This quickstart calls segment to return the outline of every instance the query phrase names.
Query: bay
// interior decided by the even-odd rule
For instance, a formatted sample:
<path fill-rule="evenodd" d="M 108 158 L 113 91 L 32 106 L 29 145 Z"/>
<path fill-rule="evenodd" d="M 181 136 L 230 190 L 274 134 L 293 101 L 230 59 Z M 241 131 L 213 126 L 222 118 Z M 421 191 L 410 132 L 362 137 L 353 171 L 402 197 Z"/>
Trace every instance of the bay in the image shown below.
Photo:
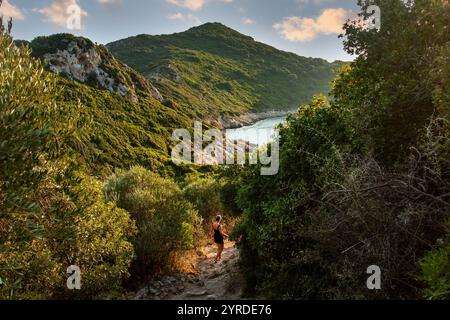
<path fill-rule="evenodd" d="M 226 131 L 226 135 L 229 140 L 233 140 L 237 141 L 241 140 L 257 145 L 261 146 L 266 144 L 270 142 L 275 132 L 275 128 L 279 125 L 285 122 L 286 117 L 273 117 L 275 118 L 270 118 L 259 121 L 254 124 L 253 125 L 235 129 L 229 129 Z"/>

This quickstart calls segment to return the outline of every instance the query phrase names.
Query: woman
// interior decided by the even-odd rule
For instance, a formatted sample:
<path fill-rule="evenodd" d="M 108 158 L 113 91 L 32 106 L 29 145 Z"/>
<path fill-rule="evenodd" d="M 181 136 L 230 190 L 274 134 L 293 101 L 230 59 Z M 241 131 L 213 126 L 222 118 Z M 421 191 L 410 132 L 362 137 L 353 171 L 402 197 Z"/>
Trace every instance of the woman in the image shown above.
<path fill-rule="evenodd" d="M 221 261 L 221 256 L 224 249 L 224 239 L 230 237 L 222 231 L 221 223 L 222 221 L 222 217 L 221 215 L 217 215 L 215 221 L 212 226 L 214 234 L 214 242 L 217 244 L 218 248 L 217 255 L 215 259 L 215 263 Z"/>

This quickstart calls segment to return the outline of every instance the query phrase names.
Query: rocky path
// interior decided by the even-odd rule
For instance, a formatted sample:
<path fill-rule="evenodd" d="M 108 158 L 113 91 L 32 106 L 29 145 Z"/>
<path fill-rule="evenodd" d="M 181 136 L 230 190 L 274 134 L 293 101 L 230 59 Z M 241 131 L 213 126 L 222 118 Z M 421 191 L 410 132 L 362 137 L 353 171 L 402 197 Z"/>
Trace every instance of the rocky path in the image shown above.
<path fill-rule="evenodd" d="M 241 298 L 242 286 L 242 279 L 237 266 L 239 252 L 236 248 L 234 242 L 227 242 L 222 257 L 222 261 L 218 263 L 214 263 L 214 258 L 216 254 L 216 246 L 207 246 L 198 251 L 198 264 L 197 273 L 168 275 L 155 279 L 137 293 L 135 299 L 144 300 L 235 300 Z"/>

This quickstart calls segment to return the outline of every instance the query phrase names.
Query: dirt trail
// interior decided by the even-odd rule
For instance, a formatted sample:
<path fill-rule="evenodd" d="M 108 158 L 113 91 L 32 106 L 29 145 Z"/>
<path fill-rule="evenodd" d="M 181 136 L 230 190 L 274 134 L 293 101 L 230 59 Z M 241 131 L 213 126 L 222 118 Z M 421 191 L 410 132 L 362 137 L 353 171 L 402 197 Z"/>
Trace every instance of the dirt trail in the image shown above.
<path fill-rule="evenodd" d="M 233 242 L 226 242 L 224 251 L 222 255 L 222 261 L 218 263 L 214 263 L 216 252 L 216 246 L 208 246 L 198 250 L 198 264 L 196 273 L 186 274 L 176 274 L 164 276 L 154 280 L 136 294 L 135 299 L 148 300 L 236 300 L 241 298 L 242 292 L 242 279 L 237 265 L 239 253 Z"/>

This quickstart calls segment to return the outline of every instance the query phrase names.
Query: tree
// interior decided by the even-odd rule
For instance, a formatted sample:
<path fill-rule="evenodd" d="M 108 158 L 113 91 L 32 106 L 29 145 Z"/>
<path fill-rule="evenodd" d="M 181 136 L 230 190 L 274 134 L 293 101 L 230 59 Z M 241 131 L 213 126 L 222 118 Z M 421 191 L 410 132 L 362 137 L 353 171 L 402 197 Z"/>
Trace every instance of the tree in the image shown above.
<path fill-rule="evenodd" d="M 137 256 L 134 262 L 133 272 L 135 281 L 139 282 L 146 279 L 149 275 L 167 268 L 169 259 L 174 251 L 192 249 L 194 245 L 194 238 L 201 223 L 197 212 L 189 202 L 184 199 L 182 192 L 176 183 L 169 179 L 164 178 L 142 167 L 134 167 L 127 171 L 120 171 L 109 178 L 104 187 L 107 200 L 128 211 L 135 222 L 138 230 L 137 234 L 131 238 Z"/>
<path fill-rule="evenodd" d="M 447 45 L 450 34 L 448 26 L 450 22 L 450 7 L 447 0 L 419 0 L 413 1 L 391 0 L 359 0 L 362 9 L 359 19 L 345 23 L 345 48 L 347 52 L 358 56 L 350 69 L 336 83 L 333 93 L 336 103 L 344 105 L 354 113 L 353 125 L 360 138 L 360 142 L 365 148 L 374 151 L 376 158 L 386 165 L 393 165 L 398 160 L 404 159 L 408 152 L 409 147 L 417 143 L 422 128 L 428 123 L 429 119 L 436 111 L 433 101 L 433 93 L 436 83 L 433 79 L 436 59 Z M 363 22 L 368 16 L 366 9 L 371 3 L 381 7 L 382 19 L 381 30 L 366 30 Z"/>
<path fill-rule="evenodd" d="M 71 150 L 67 146 L 81 142 L 84 122 L 78 115 L 79 105 L 57 103 L 60 92 L 55 83 L 57 77 L 45 72 L 41 62 L 30 57 L 30 49 L 24 46 L 16 47 L 9 34 L 11 23 L 8 28 L 2 27 L 0 31 L 0 149 L 0 272 L 0 298 L 9 299 L 54 298 L 80 297 L 87 298 L 98 297 L 120 288 L 121 280 L 128 275 L 128 268 L 132 257 L 133 249 L 127 238 L 133 231 L 133 226 L 127 213 L 111 204 L 106 206 L 99 182 L 86 176 L 71 154 Z M 79 265 L 83 274 L 82 290 L 78 292 L 69 292 L 66 286 L 66 270 L 71 265 Z"/>

